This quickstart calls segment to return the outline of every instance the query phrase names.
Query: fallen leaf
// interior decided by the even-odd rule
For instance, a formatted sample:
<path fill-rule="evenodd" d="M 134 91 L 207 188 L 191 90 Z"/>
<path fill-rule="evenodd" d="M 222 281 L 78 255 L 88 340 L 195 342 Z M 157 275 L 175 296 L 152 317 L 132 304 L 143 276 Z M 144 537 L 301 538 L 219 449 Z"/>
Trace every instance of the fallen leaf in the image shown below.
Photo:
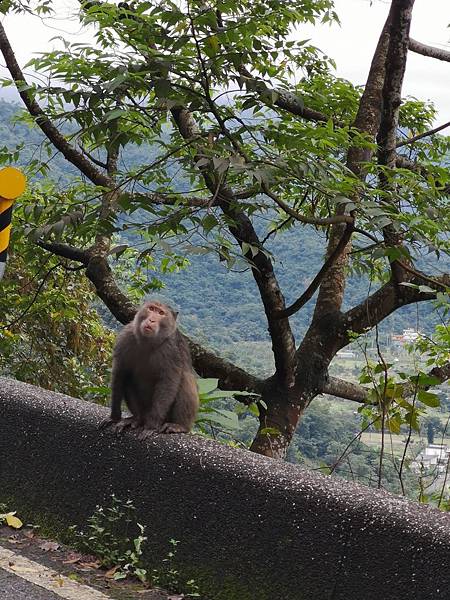
<path fill-rule="evenodd" d="M 27 538 L 31 538 L 30 539 L 35 537 L 35 533 L 34 530 L 28 530 L 24 532 L 24 534 Z"/>
<path fill-rule="evenodd" d="M 6 523 L 11 527 L 18 529 L 22 527 L 23 526 L 23 522 L 18 518 L 14 516 L 14 514 L 10 513 L 12 514 L 7 514 L 5 518 L 6 519 Z"/>
<path fill-rule="evenodd" d="M 80 565 L 82 567 L 90 569 L 98 569 L 101 567 L 101 563 L 98 561 L 94 561 L 96 562 L 81 562 Z"/>
<path fill-rule="evenodd" d="M 38 547 L 42 550 L 47 552 L 50 551 L 55 551 L 59 549 L 61 545 L 56 542 L 50 541 L 45 541 Z"/>
<path fill-rule="evenodd" d="M 56 583 L 58 587 L 63 587 L 65 582 L 64 581 L 64 580 L 60 574 L 56 575 L 55 583 Z"/>
<path fill-rule="evenodd" d="M 113 578 L 115 574 L 120 567 L 118 564 L 110 569 L 105 573 L 105 576 L 109 578 Z"/>
<path fill-rule="evenodd" d="M 74 558 L 62 561 L 63 564 L 74 564 L 80 561 L 80 560 L 79 556 L 78 558 Z"/>

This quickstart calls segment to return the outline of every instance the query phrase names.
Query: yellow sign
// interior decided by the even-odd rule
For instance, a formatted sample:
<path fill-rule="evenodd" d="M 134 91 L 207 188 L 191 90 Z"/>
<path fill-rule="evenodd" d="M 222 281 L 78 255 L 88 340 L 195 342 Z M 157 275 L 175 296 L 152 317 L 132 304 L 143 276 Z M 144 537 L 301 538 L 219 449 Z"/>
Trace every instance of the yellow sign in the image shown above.
<path fill-rule="evenodd" d="M 21 171 L 13 167 L 7 167 L 0 170 L 0 197 L 9 200 L 13 200 L 19 197 L 24 192 L 26 185 L 26 179 Z"/>
<path fill-rule="evenodd" d="M 26 185 L 26 179 L 22 172 L 13 167 L 7 167 L 0 170 L 0 280 L 2 279 L 5 269 L 11 229 L 12 207 L 13 202 L 24 192 Z"/>

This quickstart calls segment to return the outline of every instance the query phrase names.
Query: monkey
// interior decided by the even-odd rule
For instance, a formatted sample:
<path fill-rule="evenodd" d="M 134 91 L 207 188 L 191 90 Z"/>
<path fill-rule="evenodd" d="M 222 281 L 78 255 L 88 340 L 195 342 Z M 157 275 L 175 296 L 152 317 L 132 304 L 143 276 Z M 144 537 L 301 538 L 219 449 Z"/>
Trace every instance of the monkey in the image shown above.
<path fill-rule="evenodd" d="M 169 305 L 154 301 L 147 301 L 139 308 L 133 320 L 122 329 L 117 338 L 113 353 L 111 392 L 111 414 L 101 427 L 112 425 L 119 434 L 127 427 L 141 430 L 140 437 L 144 438 L 155 433 L 189 433 L 196 417 L 199 402 L 197 386 L 193 370 L 189 348 L 186 341 L 177 328 L 177 313 Z M 126 402 L 132 416 L 122 420 L 121 407 L 122 399 Z"/>

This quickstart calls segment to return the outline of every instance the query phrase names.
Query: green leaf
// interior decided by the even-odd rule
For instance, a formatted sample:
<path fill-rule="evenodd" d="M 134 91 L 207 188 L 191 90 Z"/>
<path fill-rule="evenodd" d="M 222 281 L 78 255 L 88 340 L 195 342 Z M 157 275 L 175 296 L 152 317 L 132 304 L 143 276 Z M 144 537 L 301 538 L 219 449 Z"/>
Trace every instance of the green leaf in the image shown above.
<path fill-rule="evenodd" d="M 206 53 L 209 58 L 213 58 L 217 53 L 219 49 L 219 43 L 218 39 L 216 35 L 212 35 L 206 39 L 204 48 Z"/>
<path fill-rule="evenodd" d="M 158 79 L 155 83 L 154 88 L 156 96 L 160 98 L 166 98 L 169 96 L 171 89 L 171 85 L 169 80 L 165 79 Z"/>
<path fill-rule="evenodd" d="M 436 394 L 423 390 L 419 390 L 417 394 L 417 397 L 419 401 L 420 401 L 427 406 L 435 408 L 440 406 L 440 398 Z"/>
<path fill-rule="evenodd" d="M 210 378 L 211 379 L 197 379 L 197 384 L 199 392 L 199 394 L 204 395 L 205 395 L 217 389 L 218 385 L 218 379 L 214 379 Z"/>
<path fill-rule="evenodd" d="M 103 121 L 108 122 L 115 120 L 126 114 L 126 111 L 122 109 L 118 108 L 104 114 Z"/>

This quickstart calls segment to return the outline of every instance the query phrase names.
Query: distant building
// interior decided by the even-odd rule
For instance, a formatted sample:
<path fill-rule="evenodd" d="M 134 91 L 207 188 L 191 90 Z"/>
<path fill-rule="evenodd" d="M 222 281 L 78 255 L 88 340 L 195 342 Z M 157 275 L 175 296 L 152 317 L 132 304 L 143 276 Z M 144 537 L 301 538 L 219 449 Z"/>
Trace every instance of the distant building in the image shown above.
<path fill-rule="evenodd" d="M 392 335 L 392 341 L 403 344 L 407 343 L 411 343 L 415 341 L 420 337 L 421 337 L 421 333 L 411 328 L 407 328 L 409 329 L 405 329 L 401 335 Z"/>
<path fill-rule="evenodd" d="M 338 358 L 345 359 L 353 359 L 357 356 L 356 355 L 354 352 L 350 351 L 347 351 L 341 350 L 336 353 L 336 357 Z"/>
<path fill-rule="evenodd" d="M 447 468 L 448 462 L 450 459 L 450 449 L 447 445 L 439 444 L 431 444 L 419 453 L 411 464 L 412 471 L 417 472 L 426 471 L 424 472 L 435 471 L 440 474 L 445 472 Z"/>

